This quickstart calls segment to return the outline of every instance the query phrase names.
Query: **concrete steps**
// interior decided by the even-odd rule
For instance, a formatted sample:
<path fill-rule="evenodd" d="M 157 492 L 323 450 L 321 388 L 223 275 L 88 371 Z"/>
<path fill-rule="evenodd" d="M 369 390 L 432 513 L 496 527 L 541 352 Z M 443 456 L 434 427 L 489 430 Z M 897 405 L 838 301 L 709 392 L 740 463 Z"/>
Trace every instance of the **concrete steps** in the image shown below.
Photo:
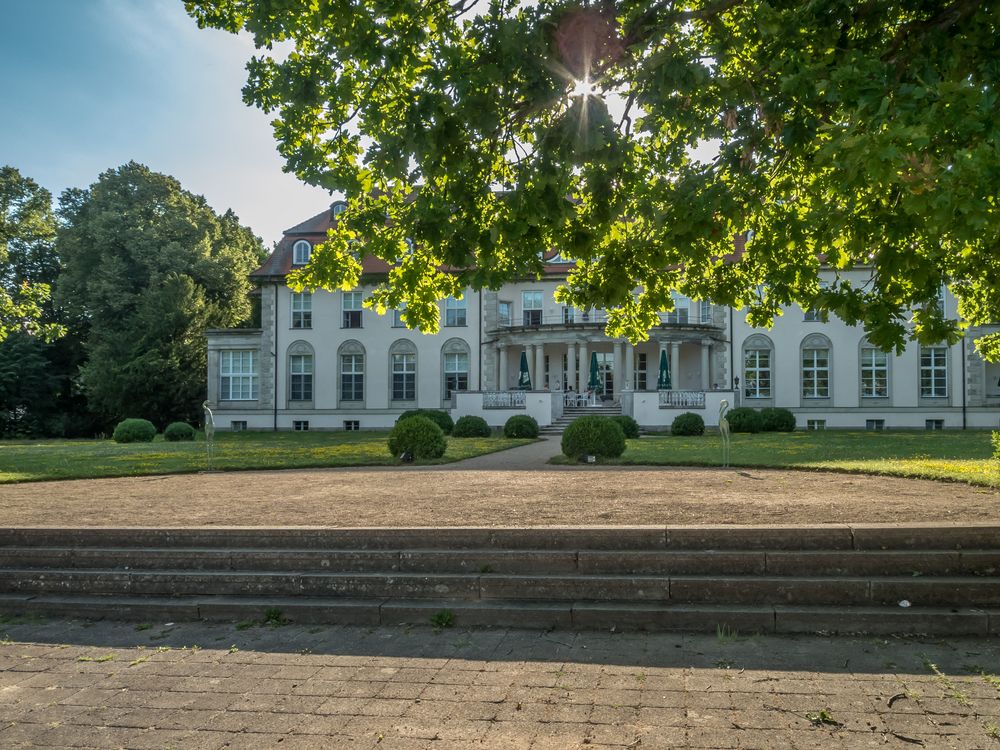
<path fill-rule="evenodd" d="M 547 435 L 561 434 L 570 423 L 580 416 L 590 415 L 615 416 L 622 413 L 620 404 L 614 405 L 609 402 L 597 406 L 575 407 L 566 407 L 561 417 L 555 420 L 550 425 L 540 428 L 540 434 Z"/>
<path fill-rule="evenodd" d="M 1000 526 L 827 526 L 807 527 L 580 527 L 376 529 L 208 529 L 0 529 L 0 612 L 153 620 L 210 619 L 261 619 L 270 608 L 293 620 L 361 624 L 426 623 L 440 610 L 451 610 L 458 625 L 589 628 L 734 629 L 743 632 L 804 632 L 817 631 L 1000 634 Z"/>

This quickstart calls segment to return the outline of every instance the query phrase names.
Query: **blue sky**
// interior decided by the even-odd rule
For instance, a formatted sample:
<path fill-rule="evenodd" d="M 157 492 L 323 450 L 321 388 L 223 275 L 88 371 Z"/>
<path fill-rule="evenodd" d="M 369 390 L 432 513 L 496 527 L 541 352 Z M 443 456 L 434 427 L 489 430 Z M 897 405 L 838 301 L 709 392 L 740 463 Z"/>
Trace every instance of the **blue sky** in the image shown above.
<path fill-rule="evenodd" d="M 57 195 L 66 187 L 87 187 L 104 171 L 133 159 L 177 178 L 186 189 L 204 196 L 219 213 L 231 207 L 267 244 L 280 238 L 281 231 L 322 210 L 331 200 L 326 192 L 306 185 L 283 171 L 266 114 L 242 104 L 245 62 L 254 52 L 250 40 L 213 30 L 200 30 L 184 11 L 182 0 L 1 0 L 3 18 L 0 43 L 0 164 L 11 164 Z"/>

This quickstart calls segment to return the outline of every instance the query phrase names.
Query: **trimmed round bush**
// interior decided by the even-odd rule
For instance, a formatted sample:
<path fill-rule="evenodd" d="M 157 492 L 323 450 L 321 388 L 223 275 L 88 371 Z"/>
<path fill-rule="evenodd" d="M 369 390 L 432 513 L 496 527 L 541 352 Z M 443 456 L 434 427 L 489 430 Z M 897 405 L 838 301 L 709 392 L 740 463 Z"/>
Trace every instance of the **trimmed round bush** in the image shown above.
<path fill-rule="evenodd" d="M 142 419 L 131 418 L 121 421 L 115 428 L 111 439 L 118 443 L 152 442 L 155 437 L 157 431 L 152 422 Z"/>
<path fill-rule="evenodd" d="M 687 412 L 681 414 L 673 419 L 670 430 L 672 435 L 677 436 L 699 436 L 704 434 L 705 426 L 703 418 L 698 414 L 691 412 Z"/>
<path fill-rule="evenodd" d="M 738 433 L 759 433 L 763 428 L 763 419 L 760 412 L 749 407 L 741 407 L 729 411 L 726 416 L 729 422 L 731 432 Z"/>
<path fill-rule="evenodd" d="M 490 437 L 492 432 L 490 427 L 486 421 L 481 417 L 470 415 L 465 415 L 458 419 L 452 431 L 452 437 Z"/>
<path fill-rule="evenodd" d="M 635 419 L 627 415 L 616 415 L 610 418 L 621 427 L 626 439 L 636 439 L 640 437 L 639 425 Z"/>
<path fill-rule="evenodd" d="M 398 458 L 406 452 L 416 459 L 430 459 L 439 458 L 444 454 L 446 447 L 446 442 L 443 431 L 437 424 L 427 417 L 418 415 L 399 420 L 390 433 L 388 441 L 389 453 Z"/>
<path fill-rule="evenodd" d="M 563 434 L 561 444 L 562 452 L 568 457 L 578 459 L 591 455 L 602 457 L 618 457 L 625 451 L 625 435 L 620 425 L 612 419 L 596 415 L 589 415 L 578 418 L 568 425 Z"/>
<path fill-rule="evenodd" d="M 433 409 L 415 409 L 403 412 L 396 421 L 398 423 L 403 420 L 415 416 L 422 416 L 429 419 L 439 426 L 445 435 L 451 434 L 454 427 L 454 422 L 449 414 L 444 411 Z"/>
<path fill-rule="evenodd" d="M 762 429 L 766 432 L 780 431 L 785 432 L 790 432 L 795 430 L 796 424 L 796 419 L 793 413 L 789 409 L 771 407 L 762 409 L 760 413 L 762 421 Z"/>
<path fill-rule="evenodd" d="M 516 415 L 509 418 L 504 425 L 504 436 L 507 438 L 537 438 L 539 434 L 539 426 L 536 420 L 532 417 L 528 415 Z"/>
<path fill-rule="evenodd" d="M 164 439 L 171 442 L 188 441 L 194 441 L 196 432 L 192 426 L 184 422 L 173 422 L 166 427 L 163 432 Z"/>

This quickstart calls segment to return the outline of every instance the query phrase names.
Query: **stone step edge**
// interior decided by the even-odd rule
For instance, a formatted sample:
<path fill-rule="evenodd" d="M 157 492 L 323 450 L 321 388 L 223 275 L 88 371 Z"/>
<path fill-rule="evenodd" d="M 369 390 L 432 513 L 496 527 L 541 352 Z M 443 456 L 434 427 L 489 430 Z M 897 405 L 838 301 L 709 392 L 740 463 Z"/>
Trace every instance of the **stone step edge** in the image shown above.
<path fill-rule="evenodd" d="M 692 604 L 651 605 L 614 605 L 586 602 L 495 601 L 487 603 L 446 600 L 414 600 L 396 599 L 362 600 L 266 597 L 184 597 L 38 596 L 0 594 L 0 614 L 133 621 L 155 619 L 174 621 L 270 621 L 274 624 L 294 623 L 384 626 L 405 624 L 465 627 L 504 627 L 533 629 L 594 630 L 630 631 L 635 630 L 715 632 L 722 638 L 733 639 L 758 634 L 820 633 L 1000 636 L 1000 609 L 795 606 L 702 605 Z"/>

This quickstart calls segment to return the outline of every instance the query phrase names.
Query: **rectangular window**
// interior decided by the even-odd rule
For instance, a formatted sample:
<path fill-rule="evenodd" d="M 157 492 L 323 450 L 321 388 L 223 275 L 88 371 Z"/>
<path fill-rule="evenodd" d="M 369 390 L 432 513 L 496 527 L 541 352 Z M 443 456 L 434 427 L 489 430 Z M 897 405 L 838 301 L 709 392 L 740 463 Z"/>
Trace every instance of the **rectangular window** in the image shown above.
<path fill-rule="evenodd" d="M 861 397 L 866 398 L 886 398 L 888 394 L 888 353 L 872 347 L 861 347 Z"/>
<path fill-rule="evenodd" d="M 634 389 L 638 391 L 645 391 L 647 388 L 647 354 L 643 352 L 639 352 L 636 356 L 636 365 L 634 375 L 635 382 Z"/>
<path fill-rule="evenodd" d="M 689 312 L 691 301 L 688 297 L 677 294 L 671 294 L 674 301 L 674 310 L 667 313 L 667 323 L 674 324 L 687 324 L 689 321 Z"/>
<path fill-rule="evenodd" d="M 512 303 L 508 301 L 498 301 L 498 322 L 500 326 L 510 326 L 512 323 Z"/>
<path fill-rule="evenodd" d="M 290 360 L 290 401 L 311 401 L 313 396 L 313 355 L 291 355 Z"/>
<path fill-rule="evenodd" d="M 360 420 L 344 420 L 344 431 L 360 431 Z"/>
<path fill-rule="evenodd" d="M 712 307 L 710 302 L 703 300 L 699 302 L 700 312 L 700 322 L 703 324 L 710 324 L 712 321 Z"/>
<path fill-rule="evenodd" d="M 256 400 L 258 396 L 258 360 L 257 353 L 252 350 L 225 350 L 220 352 L 220 400 Z"/>
<path fill-rule="evenodd" d="M 927 398 L 943 398 L 948 396 L 947 361 L 947 347 L 921 347 L 920 354 L 920 396 Z"/>
<path fill-rule="evenodd" d="M 392 327 L 397 328 L 405 328 L 406 325 L 402 318 L 402 314 L 405 308 L 399 308 L 392 310 L 393 314 Z"/>
<path fill-rule="evenodd" d="M 467 326 L 467 307 L 465 299 L 457 299 L 453 297 L 448 297 L 445 301 L 445 325 L 450 327 L 463 326 Z"/>
<path fill-rule="evenodd" d="M 523 325 L 527 326 L 542 325 L 543 303 L 543 296 L 541 291 L 524 291 L 522 297 Z"/>
<path fill-rule="evenodd" d="M 867 419 L 866 422 L 866 429 L 870 431 L 881 431 L 885 429 L 885 419 Z"/>
<path fill-rule="evenodd" d="M 926 419 L 925 422 L 925 430 L 944 430 L 944 419 Z"/>
<path fill-rule="evenodd" d="M 362 300 L 363 296 L 361 292 L 345 292 L 343 295 L 343 328 L 362 328 Z"/>
<path fill-rule="evenodd" d="M 451 398 L 453 391 L 467 391 L 469 386 L 469 358 L 467 353 L 461 352 L 459 353 L 445 353 L 444 358 L 445 380 L 445 399 Z"/>
<path fill-rule="evenodd" d="M 364 397 L 364 354 L 343 354 L 341 358 L 341 401 L 362 401 Z"/>
<path fill-rule="evenodd" d="M 826 419 L 807 419 L 807 430 L 825 430 L 826 426 Z"/>
<path fill-rule="evenodd" d="M 416 379 L 415 354 L 392 354 L 392 399 L 396 401 L 415 401 L 415 385 Z"/>
<path fill-rule="evenodd" d="M 291 327 L 294 329 L 308 329 L 312 327 L 312 294 L 308 292 L 301 293 L 292 293 L 291 298 Z"/>
<path fill-rule="evenodd" d="M 749 349 L 745 351 L 744 364 L 744 386 L 746 398 L 771 398 L 771 378 L 770 349 Z"/>
<path fill-rule="evenodd" d="M 309 421 L 305 420 L 293 420 L 292 425 L 294 431 L 309 431 Z"/>
<path fill-rule="evenodd" d="M 810 348 L 802 350 L 802 398 L 829 398 L 829 350 L 825 348 Z"/>
<path fill-rule="evenodd" d="M 247 422 L 244 420 L 235 420 L 231 421 L 231 425 L 230 429 L 234 432 L 241 432 L 247 430 Z"/>
<path fill-rule="evenodd" d="M 575 321 L 575 308 L 572 306 L 563 306 L 562 311 L 562 320 L 563 324 L 573 324 Z"/>

